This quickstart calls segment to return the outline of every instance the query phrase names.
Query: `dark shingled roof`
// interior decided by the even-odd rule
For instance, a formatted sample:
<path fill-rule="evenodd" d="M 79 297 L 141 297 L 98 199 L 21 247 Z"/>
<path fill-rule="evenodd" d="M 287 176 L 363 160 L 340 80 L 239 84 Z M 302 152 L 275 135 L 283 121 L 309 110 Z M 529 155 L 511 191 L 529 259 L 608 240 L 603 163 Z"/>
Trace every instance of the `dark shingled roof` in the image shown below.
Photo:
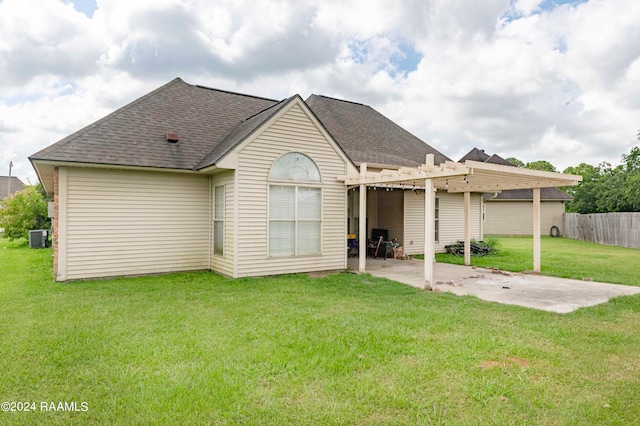
<path fill-rule="evenodd" d="M 485 153 L 485 151 L 474 147 L 473 149 L 459 160 L 460 163 L 464 163 L 467 159 L 468 160 L 483 162 L 490 158 L 490 156 L 489 155 Z"/>
<path fill-rule="evenodd" d="M 18 178 L 14 176 L 10 178 L 7 176 L 0 176 L 0 199 L 2 199 L 26 188 L 26 185 Z M 11 189 L 10 187 L 11 194 L 8 193 L 9 189 L 9 179 L 11 179 Z"/>
<path fill-rule="evenodd" d="M 511 166 L 517 167 L 512 163 L 495 154 L 490 156 L 483 150 L 474 148 L 458 161 L 462 163 L 467 160 Z M 517 190 L 505 190 L 501 192 L 496 196 L 492 194 L 485 194 L 484 197 L 487 201 L 494 200 L 533 200 L 533 189 L 519 189 Z M 541 188 L 541 200 L 571 201 L 573 197 L 561 190 L 556 188 Z"/>
<path fill-rule="evenodd" d="M 504 165 L 516 167 L 512 163 L 505 159 L 504 159 L 496 154 L 494 154 L 488 158 L 483 161 L 486 163 L 490 163 Z"/>
<path fill-rule="evenodd" d="M 172 81 L 73 134 L 31 156 L 30 160 L 46 160 L 179 169 L 195 169 L 212 150 L 224 141 L 235 128 L 246 119 L 275 105 L 278 101 L 190 85 L 178 78 Z M 166 132 L 176 132 L 179 136 L 178 143 L 167 143 Z"/>
<path fill-rule="evenodd" d="M 414 167 L 425 163 L 426 154 L 434 154 L 435 165 L 451 160 L 444 155 L 367 105 L 316 95 L 312 95 L 306 101 L 307 105 L 319 119 L 328 131 L 351 159 L 356 163 L 371 163 L 387 165 Z"/>
<path fill-rule="evenodd" d="M 287 105 L 289 101 L 296 97 L 294 96 L 278 103 L 271 107 L 260 112 L 240 123 L 231 131 L 223 141 L 219 144 L 198 164 L 197 168 L 200 169 L 213 165 L 247 137 L 261 126 L 265 122 L 267 121 L 279 111 Z"/>
<path fill-rule="evenodd" d="M 460 163 L 463 163 L 468 160 L 489 163 L 504 165 L 513 166 L 515 165 L 510 162 L 497 155 L 498 154 L 489 155 L 483 150 L 477 148 L 473 148 L 473 149 L 459 160 Z"/>
<path fill-rule="evenodd" d="M 191 85 L 177 78 L 172 81 L 29 157 L 35 165 L 41 161 L 49 166 L 36 166 L 41 180 L 44 176 L 48 186 L 52 185 L 51 162 L 55 161 L 123 166 L 194 170 L 199 170 L 214 165 L 279 111 L 296 98 L 301 100 L 298 95 L 280 101 Z M 434 154 L 435 163 L 439 164 L 450 159 L 368 106 L 321 96 L 313 95 L 306 101 L 309 108 L 352 161 L 398 166 L 417 166 L 424 163 L 426 154 Z M 167 141 L 168 132 L 177 134 L 179 140 L 173 144 Z"/>
<path fill-rule="evenodd" d="M 495 197 L 491 194 L 485 194 L 485 198 L 489 200 L 533 200 L 533 189 L 518 189 L 516 190 L 504 190 Z M 571 201 L 574 198 L 572 196 L 557 188 L 541 188 L 540 192 L 541 200 Z"/>

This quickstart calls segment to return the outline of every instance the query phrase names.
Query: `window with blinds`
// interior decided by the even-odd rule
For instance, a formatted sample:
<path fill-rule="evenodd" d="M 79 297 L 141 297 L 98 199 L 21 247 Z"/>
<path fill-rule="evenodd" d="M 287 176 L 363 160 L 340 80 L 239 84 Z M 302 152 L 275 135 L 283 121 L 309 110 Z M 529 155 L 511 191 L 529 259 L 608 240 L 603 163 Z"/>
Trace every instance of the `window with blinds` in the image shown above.
<path fill-rule="evenodd" d="M 439 242 L 439 237 L 440 207 L 440 199 L 436 197 L 435 200 L 435 207 L 434 216 L 435 220 L 434 229 L 435 233 L 434 238 L 435 238 L 435 242 Z"/>
<path fill-rule="evenodd" d="M 319 169 L 311 159 L 303 154 L 297 153 L 288 153 L 279 158 L 273 165 L 269 175 L 269 256 L 274 257 L 289 256 L 321 254 L 322 206 L 322 190 L 319 186 L 321 181 Z"/>
<path fill-rule="evenodd" d="M 224 204 L 225 200 L 224 194 L 225 188 L 224 186 L 216 186 L 214 190 L 214 245 L 213 243 L 214 254 L 222 256 L 224 253 L 224 216 L 225 208 Z"/>

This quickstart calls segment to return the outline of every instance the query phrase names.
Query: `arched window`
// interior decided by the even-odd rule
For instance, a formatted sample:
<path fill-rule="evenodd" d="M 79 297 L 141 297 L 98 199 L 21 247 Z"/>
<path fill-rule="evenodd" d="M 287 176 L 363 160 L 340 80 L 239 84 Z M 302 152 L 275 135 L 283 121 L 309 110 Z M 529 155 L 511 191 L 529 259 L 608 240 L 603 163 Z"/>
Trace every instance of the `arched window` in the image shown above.
<path fill-rule="evenodd" d="M 283 155 L 273 164 L 269 174 L 269 180 L 301 182 L 321 182 L 319 170 L 315 164 L 310 158 L 303 154 L 295 152 L 291 152 Z"/>
<path fill-rule="evenodd" d="M 321 254 L 322 205 L 321 175 L 317 166 L 308 156 L 295 152 L 283 155 L 275 161 L 269 173 L 269 257 Z"/>

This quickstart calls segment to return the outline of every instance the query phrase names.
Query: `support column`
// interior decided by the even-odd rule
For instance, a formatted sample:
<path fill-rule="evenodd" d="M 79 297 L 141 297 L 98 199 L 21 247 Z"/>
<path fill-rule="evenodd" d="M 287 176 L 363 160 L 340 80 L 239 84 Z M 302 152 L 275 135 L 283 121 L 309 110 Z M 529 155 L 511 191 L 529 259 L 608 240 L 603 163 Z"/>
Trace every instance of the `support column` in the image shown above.
<path fill-rule="evenodd" d="M 432 179 L 425 179 L 425 213 L 424 264 L 424 289 L 431 289 L 433 286 L 433 276 L 435 249 L 435 220 L 434 216 L 435 202 L 433 182 Z"/>
<path fill-rule="evenodd" d="M 359 263 L 359 267 L 358 269 L 359 273 L 364 273 L 366 268 L 367 242 L 367 231 L 366 227 L 367 219 L 367 208 L 366 204 L 367 200 L 367 188 L 366 184 L 360 184 L 359 189 L 359 230 L 358 241 Z M 360 166 L 360 173 L 362 180 L 365 177 L 367 169 L 367 164 L 363 162 Z"/>
<path fill-rule="evenodd" d="M 464 263 L 466 266 L 470 266 L 471 249 L 470 246 L 470 192 L 464 192 Z"/>
<path fill-rule="evenodd" d="M 540 209 L 540 188 L 533 188 L 533 270 L 536 274 L 541 272 L 541 227 L 540 216 L 541 218 Z"/>

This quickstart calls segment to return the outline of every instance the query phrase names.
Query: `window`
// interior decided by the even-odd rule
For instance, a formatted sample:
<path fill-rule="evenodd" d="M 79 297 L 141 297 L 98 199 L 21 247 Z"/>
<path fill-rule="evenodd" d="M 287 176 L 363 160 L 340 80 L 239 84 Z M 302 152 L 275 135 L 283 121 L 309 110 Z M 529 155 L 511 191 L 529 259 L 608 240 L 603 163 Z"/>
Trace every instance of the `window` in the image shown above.
<path fill-rule="evenodd" d="M 440 214 L 439 198 L 435 197 L 435 213 L 434 211 L 435 222 L 434 231 L 435 229 L 435 241 L 439 243 L 439 212 Z"/>
<path fill-rule="evenodd" d="M 214 231 L 214 254 L 223 256 L 224 252 L 224 216 L 225 208 L 224 204 L 225 200 L 225 186 L 216 186 L 214 190 Z"/>
<path fill-rule="evenodd" d="M 269 256 L 293 256 L 315 254 L 319 254 L 321 250 L 322 206 L 322 190 L 318 186 L 321 180 L 319 170 L 313 161 L 308 157 L 299 153 L 288 153 L 279 158 L 272 167 L 268 177 L 271 182 L 269 186 Z"/>

